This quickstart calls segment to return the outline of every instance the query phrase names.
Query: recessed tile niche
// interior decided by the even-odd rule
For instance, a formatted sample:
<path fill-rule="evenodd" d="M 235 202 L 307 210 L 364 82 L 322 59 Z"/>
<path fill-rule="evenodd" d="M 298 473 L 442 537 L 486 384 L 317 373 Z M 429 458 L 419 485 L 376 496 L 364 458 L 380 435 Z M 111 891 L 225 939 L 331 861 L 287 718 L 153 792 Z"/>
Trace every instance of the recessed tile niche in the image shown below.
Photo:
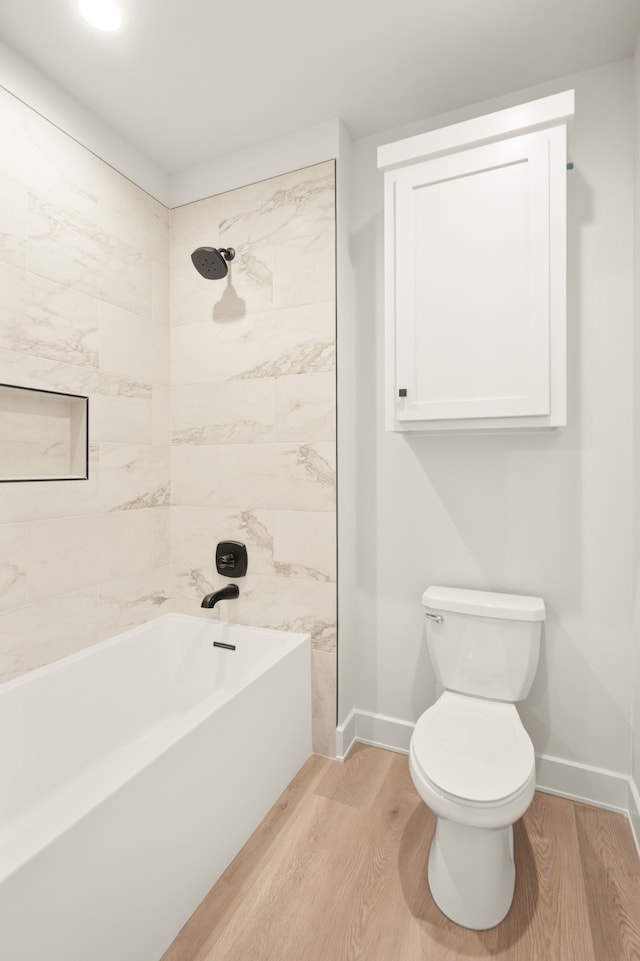
<path fill-rule="evenodd" d="M 0 384 L 0 482 L 87 479 L 88 473 L 88 398 L 83 396 Z"/>

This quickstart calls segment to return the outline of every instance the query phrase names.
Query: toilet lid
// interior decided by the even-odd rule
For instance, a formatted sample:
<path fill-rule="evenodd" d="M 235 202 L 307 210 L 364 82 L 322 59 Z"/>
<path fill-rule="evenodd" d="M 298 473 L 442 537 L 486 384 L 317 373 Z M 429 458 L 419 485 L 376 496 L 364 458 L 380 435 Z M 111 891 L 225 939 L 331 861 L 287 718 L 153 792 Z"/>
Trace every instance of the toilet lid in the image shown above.
<path fill-rule="evenodd" d="M 515 794 L 529 779 L 535 767 L 535 759 L 533 745 L 521 722 L 515 706 L 511 704 L 479 699 L 446 691 L 432 707 L 419 718 L 412 737 L 411 748 L 414 760 L 425 776 L 436 787 L 446 794 L 465 800 L 479 802 L 497 802 Z"/>

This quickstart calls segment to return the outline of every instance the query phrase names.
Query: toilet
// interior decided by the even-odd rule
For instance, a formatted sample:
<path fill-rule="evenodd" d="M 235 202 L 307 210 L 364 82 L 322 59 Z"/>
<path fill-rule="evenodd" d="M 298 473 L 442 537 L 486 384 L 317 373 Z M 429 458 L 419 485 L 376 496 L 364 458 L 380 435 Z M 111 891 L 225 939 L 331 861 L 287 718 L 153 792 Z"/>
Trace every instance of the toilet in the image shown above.
<path fill-rule="evenodd" d="M 535 789 L 535 759 L 533 745 L 520 720 L 514 703 L 527 697 L 536 672 L 545 607 L 542 598 L 432 586 L 423 593 L 428 649 L 438 682 L 444 690 L 435 703 L 418 719 L 410 742 L 409 767 L 416 790 L 437 818 L 428 864 L 428 882 L 434 900 L 445 915 L 463 927 L 479 930 L 492 928 L 506 917 L 513 899 L 515 872 L 513 852 L 513 825 L 529 808 Z"/>

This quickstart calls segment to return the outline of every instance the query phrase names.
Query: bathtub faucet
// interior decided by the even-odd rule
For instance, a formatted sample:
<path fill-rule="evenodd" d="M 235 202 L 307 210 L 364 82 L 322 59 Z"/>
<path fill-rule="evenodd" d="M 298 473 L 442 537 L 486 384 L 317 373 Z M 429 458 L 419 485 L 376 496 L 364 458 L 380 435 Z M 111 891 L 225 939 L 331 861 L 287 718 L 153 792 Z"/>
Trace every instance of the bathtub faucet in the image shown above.
<path fill-rule="evenodd" d="M 202 600 L 201 607 L 211 609 L 215 606 L 217 602 L 227 599 L 235 599 L 239 597 L 239 589 L 237 584 L 230 584 L 213 592 L 206 595 Z"/>

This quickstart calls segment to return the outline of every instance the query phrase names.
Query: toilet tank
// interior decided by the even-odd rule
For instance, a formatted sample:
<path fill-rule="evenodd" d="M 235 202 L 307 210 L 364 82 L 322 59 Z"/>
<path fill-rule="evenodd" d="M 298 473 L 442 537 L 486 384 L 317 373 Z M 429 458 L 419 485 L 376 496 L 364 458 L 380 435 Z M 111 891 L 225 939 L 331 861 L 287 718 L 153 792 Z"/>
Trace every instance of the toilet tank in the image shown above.
<path fill-rule="evenodd" d="M 447 690 L 510 702 L 522 700 L 527 696 L 537 670 L 542 623 L 545 617 L 545 607 L 542 598 L 435 586 L 431 586 L 423 594 L 429 652 L 439 682 Z"/>

